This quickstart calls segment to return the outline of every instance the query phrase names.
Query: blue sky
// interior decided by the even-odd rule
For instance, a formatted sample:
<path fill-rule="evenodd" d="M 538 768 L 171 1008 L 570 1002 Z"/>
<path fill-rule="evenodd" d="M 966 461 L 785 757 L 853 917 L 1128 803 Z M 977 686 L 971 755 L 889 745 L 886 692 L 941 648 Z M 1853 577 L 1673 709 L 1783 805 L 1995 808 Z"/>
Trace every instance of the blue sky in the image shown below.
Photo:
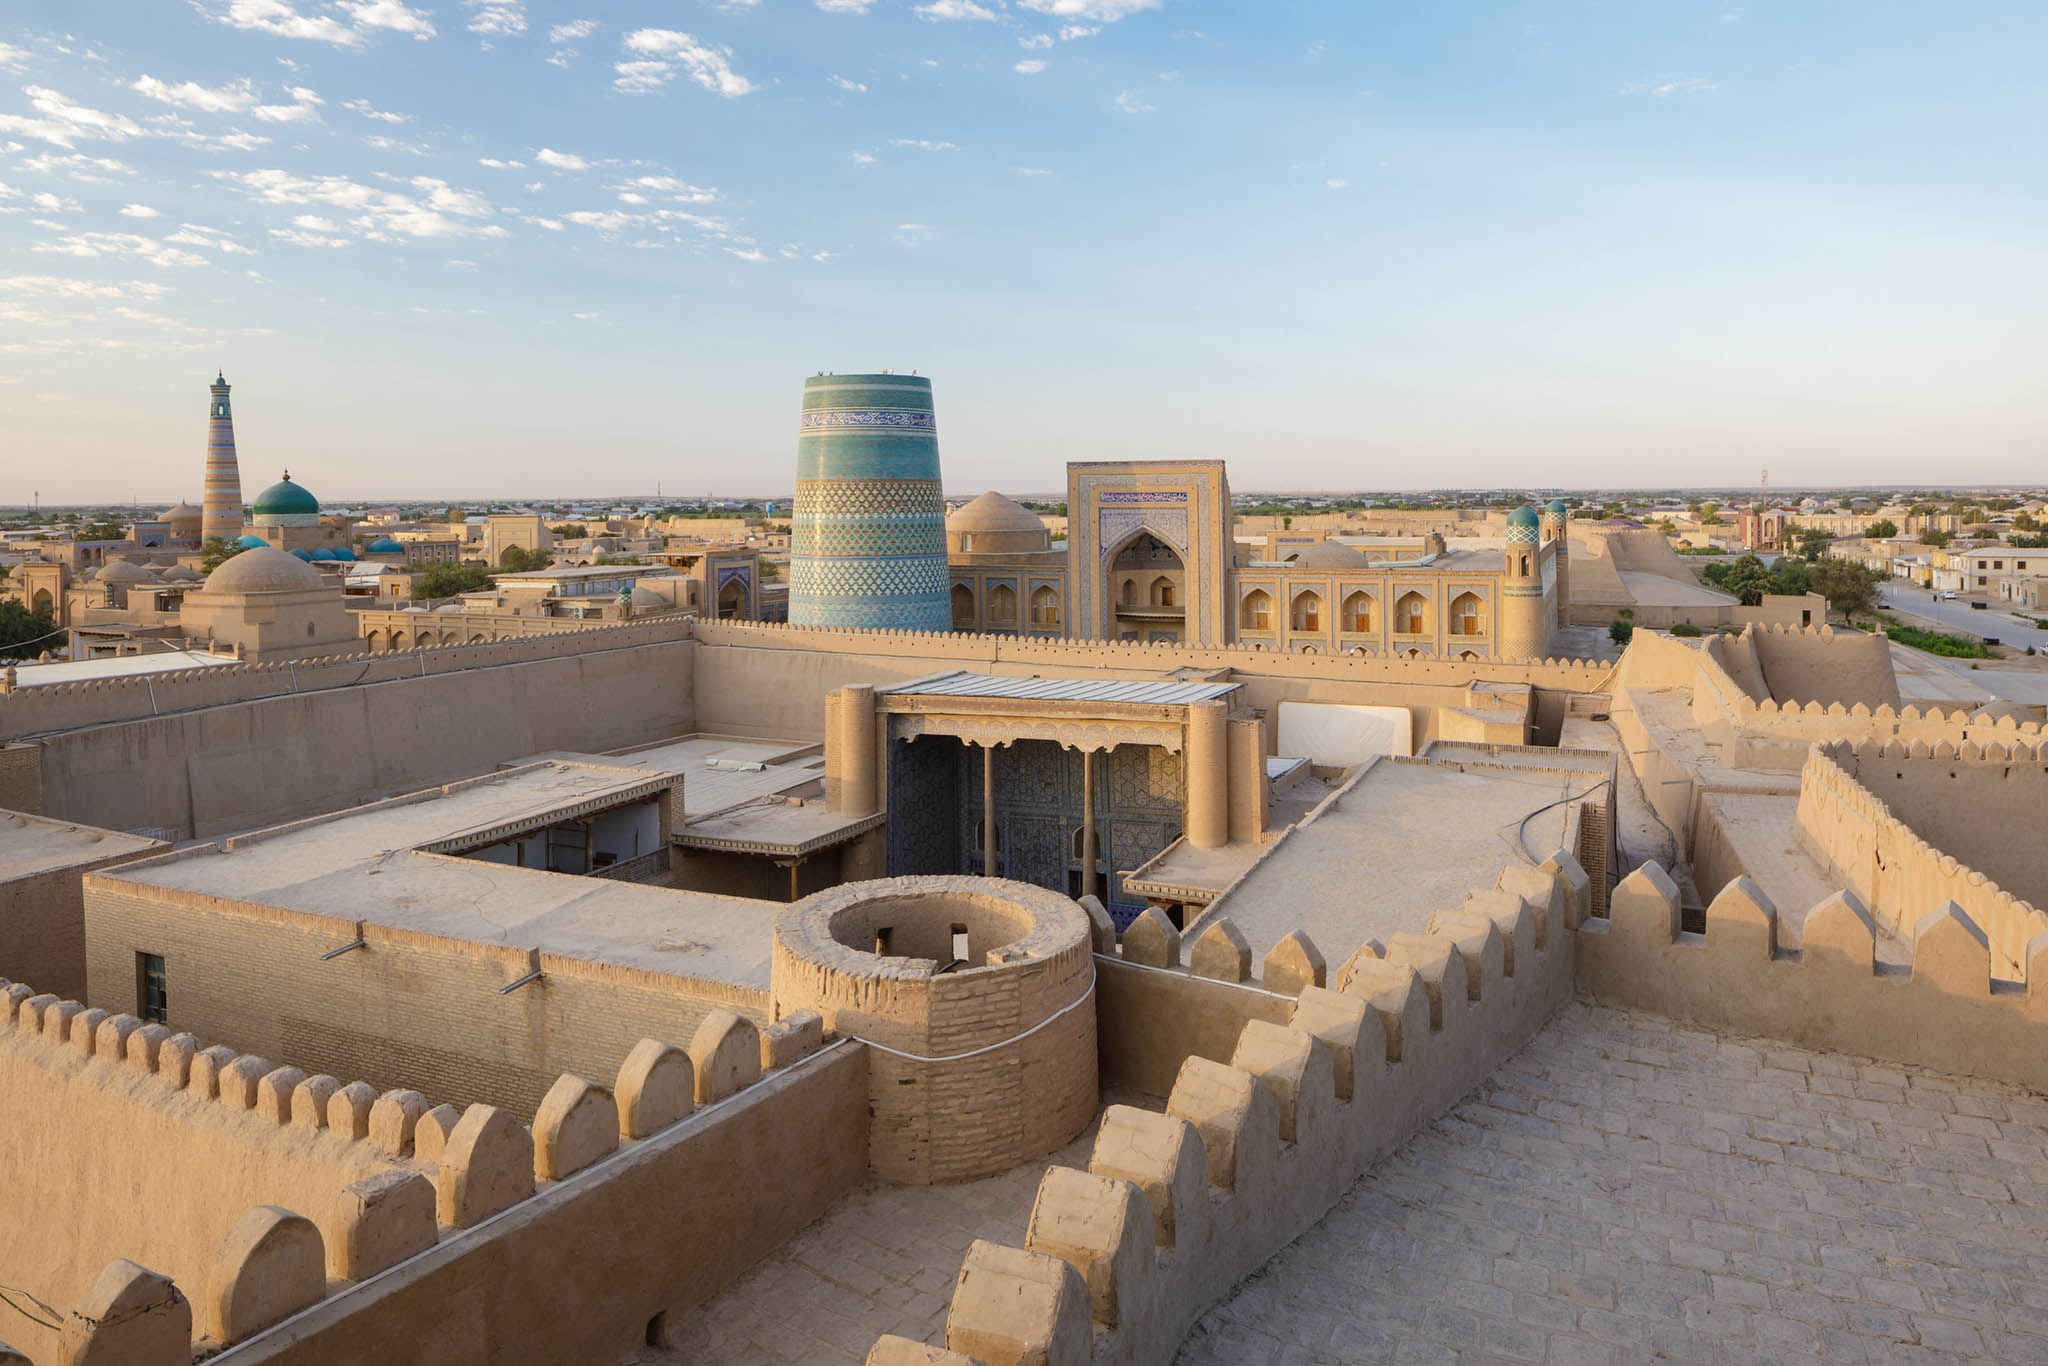
<path fill-rule="evenodd" d="M 949 491 L 1059 489 L 1067 459 L 1226 457 L 1237 488 L 1410 488 L 1446 484 L 1754 483 L 2041 479 L 2048 426 L 2048 192 L 2043 183 L 2048 5 L 1644 2 L 1205 3 L 1201 0 L 126 0 L 17 0 L 0 28 L 0 501 L 198 497 L 207 381 L 219 365 L 233 383 L 246 484 L 284 467 L 329 498 L 787 490 L 803 374 L 897 367 L 933 376 Z"/>

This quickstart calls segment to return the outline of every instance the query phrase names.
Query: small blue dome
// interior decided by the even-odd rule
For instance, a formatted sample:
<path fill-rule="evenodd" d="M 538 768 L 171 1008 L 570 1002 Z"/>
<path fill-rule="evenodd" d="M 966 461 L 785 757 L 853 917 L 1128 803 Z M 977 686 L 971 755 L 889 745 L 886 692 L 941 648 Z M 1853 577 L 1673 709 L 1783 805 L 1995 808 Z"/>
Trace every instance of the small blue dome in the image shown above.
<path fill-rule="evenodd" d="M 302 561 L 309 562 L 314 558 L 314 555 L 302 549 L 297 549 L 287 552 Z"/>
<path fill-rule="evenodd" d="M 281 515 L 317 515 L 320 511 L 318 500 L 302 486 L 293 483 L 287 470 L 281 480 L 261 492 L 251 506 L 252 515 L 257 517 Z"/>
<path fill-rule="evenodd" d="M 379 538 L 369 544 L 366 548 L 367 553 L 382 554 L 390 554 L 403 553 L 403 546 L 388 536 Z"/>
<path fill-rule="evenodd" d="M 330 549 L 323 547 L 311 551 L 310 558 L 316 561 L 332 561 L 336 558 L 334 552 Z"/>
<path fill-rule="evenodd" d="M 1554 500 L 1547 506 L 1546 511 L 1553 520 L 1564 520 L 1568 515 L 1568 510 L 1563 500 L 1559 498 Z"/>
<path fill-rule="evenodd" d="M 332 551 L 332 558 L 339 562 L 353 562 L 358 558 L 352 549 L 345 547 Z"/>
<path fill-rule="evenodd" d="M 244 534 L 231 543 L 237 548 L 243 550 L 268 546 L 268 542 L 252 534 Z"/>

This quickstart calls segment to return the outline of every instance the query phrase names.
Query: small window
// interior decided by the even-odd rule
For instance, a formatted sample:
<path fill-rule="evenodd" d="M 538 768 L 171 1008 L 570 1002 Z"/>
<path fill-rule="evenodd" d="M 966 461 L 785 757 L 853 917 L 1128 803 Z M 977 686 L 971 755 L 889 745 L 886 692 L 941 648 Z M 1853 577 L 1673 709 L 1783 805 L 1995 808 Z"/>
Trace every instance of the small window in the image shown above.
<path fill-rule="evenodd" d="M 969 961 L 970 947 L 970 939 L 967 926 L 955 923 L 951 927 L 951 954 L 953 959 L 963 963 Z"/>
<path fill-rule="evenodd" d="M 138 1013 L 145 1022 L 163 1024 L 168 1022 L 168 999 L 164 957 L 157 954 L 137 952 L 137 989 Z"/>
<path fill-rule="evenodd" d="M 889 956 L 891 949 L 892 927 L 878 927 L 875 932 L 874 953 L 879 956 Z"/>

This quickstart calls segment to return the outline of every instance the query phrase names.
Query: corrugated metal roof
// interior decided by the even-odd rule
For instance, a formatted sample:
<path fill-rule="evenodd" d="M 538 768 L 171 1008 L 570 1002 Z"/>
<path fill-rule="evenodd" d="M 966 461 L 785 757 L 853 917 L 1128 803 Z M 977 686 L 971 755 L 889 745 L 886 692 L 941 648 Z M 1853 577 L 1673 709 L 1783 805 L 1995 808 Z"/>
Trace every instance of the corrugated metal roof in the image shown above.
<path fill-rule="evenodd" d="M 1226 696 L 1242 686 L 1236 683 L 1005 676 L 955 671 L 876 691 L 886 693 L 1177 705 L 1206 701 Z"/>

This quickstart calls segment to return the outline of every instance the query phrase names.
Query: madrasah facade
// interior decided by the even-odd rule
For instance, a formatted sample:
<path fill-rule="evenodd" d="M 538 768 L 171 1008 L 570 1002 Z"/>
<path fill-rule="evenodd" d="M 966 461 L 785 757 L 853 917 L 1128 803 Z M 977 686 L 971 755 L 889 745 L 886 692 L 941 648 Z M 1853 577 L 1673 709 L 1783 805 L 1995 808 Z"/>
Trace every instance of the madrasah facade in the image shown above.
<path fill-rule="evenodd" d="M 0 1209 L 0 1362 L 63 1365 L 766 1362 L 941 1366 L 1274 1360 L 1302 1342 L 1338 1361 L 1497 1351 L 1535 1360 L 1936 1355 L 2022 1360 L 2039 1339 L 2039 1208 L 2048 1207 L 2048 844 L 2010 834 L 2048 785 L 2041 709 L 1920 696 L 1881 633 L 1755 626 L 1685 638 L 1642 627 L 1621 653 L 1535 658 L 1561 570 L 1538 513 L 1511 514 L 1492 581 L 1496 651 L 1263 648 L 1229 624 L 1250 598 L 1421 593 L 1403 554 L 1366 570 L 1230 549 L 1220 469 L 1075 466 L 1061 634 L 949 630 L 963 559 L 1051 552 L 945 523 L 927 398 L 862 375 L 807 395 L 788 624 L 673 613 L 535 636 L 36 685 L 29 667 L 0 674 Z M 1489 585 L 1445 564 L 1435 602 Z M 1144 617 L 1160 578 L 1186 615 Z"/>

